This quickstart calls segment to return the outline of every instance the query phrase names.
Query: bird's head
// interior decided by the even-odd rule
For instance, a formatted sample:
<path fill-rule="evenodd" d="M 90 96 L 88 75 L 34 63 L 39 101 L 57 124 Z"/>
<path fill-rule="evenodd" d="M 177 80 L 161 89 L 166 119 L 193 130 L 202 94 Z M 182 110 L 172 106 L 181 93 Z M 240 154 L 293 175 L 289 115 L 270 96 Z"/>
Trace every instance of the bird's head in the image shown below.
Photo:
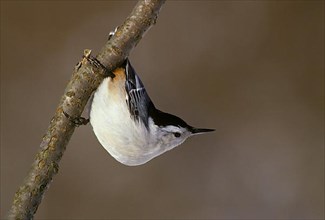
<path fill-rule="evenodd" d="M 164 144 L 166 146 L 167 150 L 171 149 L 181 144 L 189 137 L 194 135 L 201 134 L 209 132 L 214 131 L 214 129 L 198 128 L 193 127 L 187 124 L 185 121 L 178 117 L 174 115 L 156 110 L 158 111 L 158 115 L 154 118 L 154 123 L 158 126 L 157 133 L 157 134 Z"/>

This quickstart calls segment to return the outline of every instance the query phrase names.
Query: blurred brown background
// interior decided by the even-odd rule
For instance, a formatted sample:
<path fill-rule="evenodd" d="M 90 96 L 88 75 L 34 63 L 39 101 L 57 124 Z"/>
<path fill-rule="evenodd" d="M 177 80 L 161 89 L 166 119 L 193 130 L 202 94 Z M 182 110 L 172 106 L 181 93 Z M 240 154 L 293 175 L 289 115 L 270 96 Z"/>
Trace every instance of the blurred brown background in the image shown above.
<path fill-rule="evenodd" d="M 192 138 L 179 147 L 142 166 L 128 167 L 118 163 L 100 146 L 89 125 L 76 130 L 61 162 L 59 171 L 46 194 L 35 217 L 41 219 L 169 218 L 256 219 L 307 219 L 324 218 L 324 1 L 169 1 L 164 6 L 159 16 L 157 25 L 152 28 L 131 54 L 131 61 L 144 82 L 151 97 L 159 108 L 180 116 L 195 126 L 216 128 L 216 132 Z M 1 218 L 5 217 L 13 198 L 14 193 L 22 182 L 38 150 L 38 146 L 52 116 L 75 64 L 80 60 L 84 48 L 91 48 L 95 55 L 107 39 L 108 33 L 123 21 L 135 5 L 134 1 L 59 1 L 1 1 Z"/>

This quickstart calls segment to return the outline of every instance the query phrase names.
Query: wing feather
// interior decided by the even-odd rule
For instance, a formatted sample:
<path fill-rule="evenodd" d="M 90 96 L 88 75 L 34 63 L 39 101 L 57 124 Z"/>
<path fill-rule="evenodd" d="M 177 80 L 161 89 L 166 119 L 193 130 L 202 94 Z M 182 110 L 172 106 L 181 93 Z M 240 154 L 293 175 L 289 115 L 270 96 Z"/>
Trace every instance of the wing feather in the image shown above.
<path fill-rule="evenodd" d="M 125 86 L 127 94 L 126 101 L 127 102 L 130 113 L 133 118 L 138 121 L 141 120 L 148 129 L 148 116 L 149 110 L 153 105 L 151 100 L 147 93 L 141 80 L 131 65 L 128 59 L 126 61 L 125 69 L 126 75 L 126 79 Z"/>

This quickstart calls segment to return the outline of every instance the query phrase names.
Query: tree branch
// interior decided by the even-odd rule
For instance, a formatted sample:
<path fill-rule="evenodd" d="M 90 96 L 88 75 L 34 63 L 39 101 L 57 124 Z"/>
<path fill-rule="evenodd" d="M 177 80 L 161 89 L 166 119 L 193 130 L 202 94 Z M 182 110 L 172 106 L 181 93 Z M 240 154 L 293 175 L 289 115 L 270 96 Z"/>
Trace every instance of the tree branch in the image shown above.
<path fill-rule="evenodd" d="M 66 88 L 54 115 L 40 145 L 40 149 L 36 156 L 31 168 L 23 183 L 15 194 L 13 203 L 9 213 L 9 219 L 32 219 L 42 199 L 44 193 L 48 187 L 54 175 L 58 172 L 59 164 L 68 143 L 75 129 L 75 125 L 70 122 L 63 113 L 63 110 L 72 116 L 80 116 L 89 98 L 94 90 L 99 86 L 105 75 L 105 70 L 111 71 L 121 64 L 131 51 L 137 44 L 148 29 L 155 24 L 159 11 L 165 0 L 140 0 L 135 7 L 129 16 L 112 37 L 105 45 L 95 59 L 90 54 L 91 50 L 85 50 L 83 59 L 77 64 L 70 80 Z M 102 64 L 98 65 L 97 59 Z"/>

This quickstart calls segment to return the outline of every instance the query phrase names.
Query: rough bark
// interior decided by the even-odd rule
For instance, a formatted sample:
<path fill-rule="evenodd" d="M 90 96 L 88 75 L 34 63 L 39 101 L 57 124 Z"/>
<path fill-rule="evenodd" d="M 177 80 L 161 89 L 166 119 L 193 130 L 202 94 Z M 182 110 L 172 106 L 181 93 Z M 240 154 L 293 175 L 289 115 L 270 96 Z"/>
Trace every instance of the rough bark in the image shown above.
<path fill-rule="evenodd" d="M 36 156 L 31 168 L 23 183 L 15 194 L 13 203 L 8 215 L 9 219 L 32 219 L 35 214 L 45 192 L 54 175 L 58 173 L 59 168 L 59 164 L 67 145 L 74 131 L 75 125 L 63 114 L 63 110 L 72 116 L 80 116 L 89 98 L 94 90 L 99 86 L 105 75 L 106 71 L 111 71 L 123 62 L 130 52 L 137 44 L 148 29 L 155 24 L 159 11 L 165 0 L 140 0 L 124 23 L 118 28 L 115 34 L 105 45 L 95 59 L 90 54 L 91 50 L 85 50 L 83 58 L 75 67 L 72 77 L 67 86 L 61 99 L 54 115 L 40 145 L 40 149 Z M 97 59 L 103 65 L 98 65 Z"/>

